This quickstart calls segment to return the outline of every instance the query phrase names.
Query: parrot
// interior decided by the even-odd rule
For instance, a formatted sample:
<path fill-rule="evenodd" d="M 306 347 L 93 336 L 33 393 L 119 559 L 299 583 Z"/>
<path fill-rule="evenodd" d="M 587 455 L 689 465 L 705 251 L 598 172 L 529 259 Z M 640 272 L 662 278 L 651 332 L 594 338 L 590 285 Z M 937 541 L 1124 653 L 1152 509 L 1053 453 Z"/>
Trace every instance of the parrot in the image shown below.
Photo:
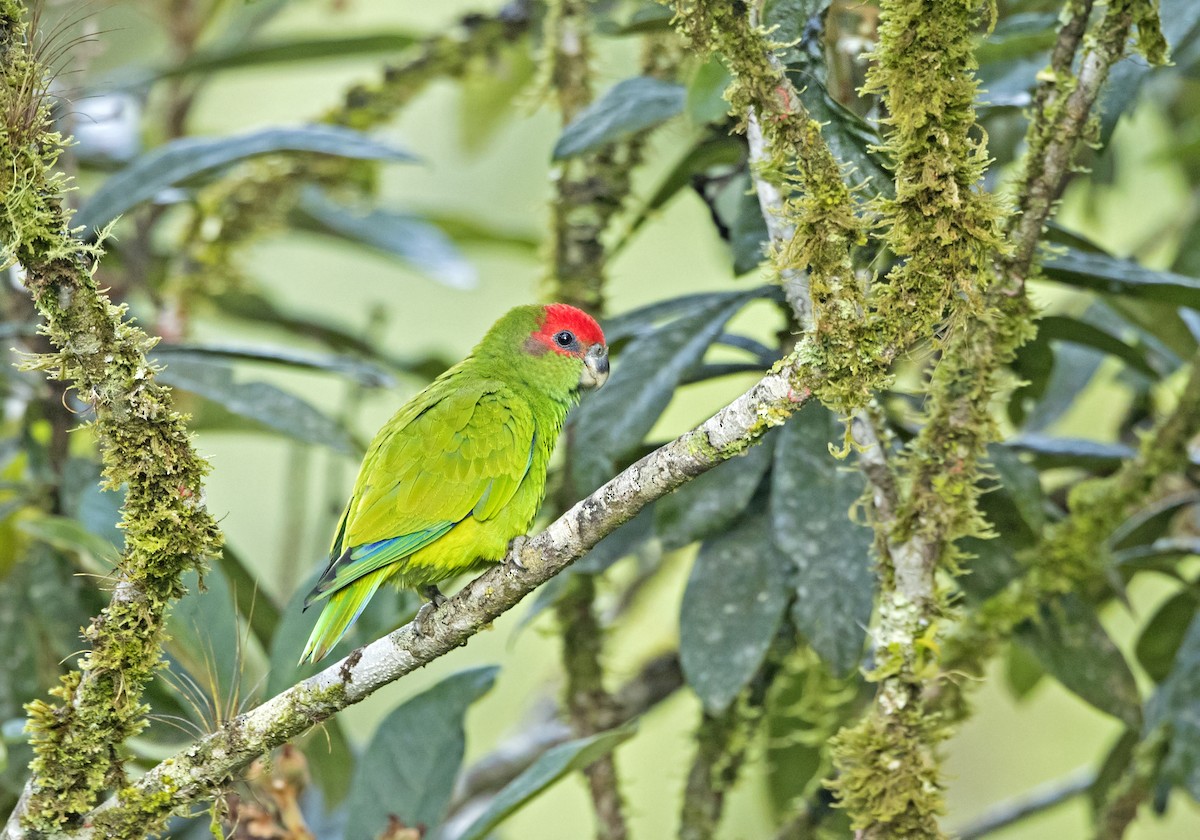
<path fill-rule="evenodd" d="M 435 607 L 445 600 L 436 583 L 502 560 L 512 540 L 526 535 L 544 499 L 548 463 L 569 411 L 580 401 L 581 392 L 602 387 L 609 374 L 608 348 L 600 325 L 582 310 L 562 303 L 516 306 L 497 321 L 470 354 L 405 403 L 375 436 L 366 453 L 332 543 L 327 567 L 304 602 L 304 610 L 320 602 L 324 605 L 299 661 L 315 663 L 327 655 L 385 581 L 421 592 Z"/>

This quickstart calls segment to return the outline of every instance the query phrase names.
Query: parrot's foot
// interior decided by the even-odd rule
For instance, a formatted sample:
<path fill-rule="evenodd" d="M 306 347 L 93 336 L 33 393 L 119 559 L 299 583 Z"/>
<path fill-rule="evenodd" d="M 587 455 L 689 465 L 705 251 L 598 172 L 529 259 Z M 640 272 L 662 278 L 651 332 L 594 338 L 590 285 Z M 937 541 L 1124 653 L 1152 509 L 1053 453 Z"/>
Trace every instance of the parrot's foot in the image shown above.
<path fill-rule="evenodd" d="M 423 636 L 431 635 L 428 623 L 434 614 L 448 599 L 439 589 L 436 585 L 420 587 L 419 593 L 429 601 L 420 607 L 414 619 L 415 629 L 418 635 Z"/>
<path fill-rule="evenodd" d="M 421 587 L 420 594 L 428 600 L 435 609 L 446 603 L 448 599 L 445 595 L 441 593 L 439 588 L 435 585 L 430 585 Z"/>
<path fill-rule="evenodd" d="M 526 567 L 521 562 L 520 555 L 528 541 L 528 537 L 524 535 L 519 535 L 510 540 L 507 551 L 508 563 L 519 571 L 525 571 Z"/>

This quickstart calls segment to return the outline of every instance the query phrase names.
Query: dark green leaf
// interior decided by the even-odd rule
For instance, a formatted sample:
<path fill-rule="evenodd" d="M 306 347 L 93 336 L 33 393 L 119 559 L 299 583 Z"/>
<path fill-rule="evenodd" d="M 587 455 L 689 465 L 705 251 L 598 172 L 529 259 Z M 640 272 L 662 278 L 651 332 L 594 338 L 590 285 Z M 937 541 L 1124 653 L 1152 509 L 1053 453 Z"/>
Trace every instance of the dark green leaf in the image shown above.
<path fill-rule="evenodd" d="M 1045 502 L 1038 471 L 1021 459 L 1016 451 L 997 445 L 989 446 L 988 456 L 992 466 L 999 478 L 1006 494 L 1018 510 L 1028 529 L 1034 535 L 1039 535 L 1046 521 Z"/>
<path fill-rule="evenodd" d="M 1132 448 L 1121 444 L 1109 443 L 1073 438 L 1065 438 L 1032 433 L 1019 435 L 1005 442 L 1005 446 L 1033 454 L 1035 462 L 1041 469 L 1060 467 L 1080 467 L 1085 469 L 1110 471 L 1118 468 L 1122 462 L 1136 454 Z"/>
<path fill-rule="evenodd" d="M 119 216 L 167 188 L 180 184 L 202 174 L 257 155 L 282 152 L 318 153 L 349 158 L 409 162 L 416 159 L 409 153 L 371 138 L 355 130 L 327 125 L 310 125 L 287 128 L 271 128 L 236 136 L 213 138 L 188 137 L 172 141 L 140 157 L 132 164 L 108 178 L 72 219 L 72 225 L 85 227 L 85 238 L 92 230 L 102 228 Z"/>
<path fill-rule="evenodd" d="M 579 574 L 600 575 L 618 561 L 639 551 L 654 535 L 655 503 L 645 507 L 632 519 L 604 538 L 578 561 L 539 587 L 529 608 L 521 620 L 518 629 L 524 629 L 547 608 L 557 603 L 569 586 L 573 576 Z"/>
<path fill-rule="evenodd" d="M 394 257 L 440 283 L 458 289 L 471 289 L 477 284 L 477 272 L 449 238 L 440 229 L 417 216 L 377 209 L 365 212 L 358 212 L 335 202 L 315 188 L 305 189 L 296 211 L 296 220 L 299 225 L 352 242 L 366 245 Z"/>
<path fill-rule="evenodd" d="M 1027 644 L 1046 670 L 1069 690 L 1100 711 L 1113 716 L 1134 728 L 1140 727 L 1142 719 L 1141 702 L 1135 679 L 1125 659 L 1100 622 L 1093 608 L 1076 595 L 1068 595 L 1053 603 L 1042 606 L 1039 620 L 1030 627 L 1022 628 L 1018 634 L 1023 643 Z"/>
<path fill-rule="evenodd" d="M 1115 528 L 1108 541 L 1112 548 L 1119 550 L 1152 543 L 1165 535 L 1172 520 L 1176 518 L 1181 511 L 1200 502 L 1200 493 L 1195 492 L 1177 493 L 1155 501 L 1136 512 Z"/>
<path fill-rule="evenodd" d="M 193 74 L 209 74 L 216 72 L 272 64 L 281 64 L 397 52 L 417 42 L 417 37 L 407 32 L 395 32 L 344 36 L 335 38 L 323 37 L 292 37 L 285 40 L 251 43 L 201 51 L 185 60 L 158 73 L 158 78 L 169 78 Z"/>
<path fill-rule="evenodd" d="M 1177 593 L 1163 603 L 1142 629 L 1135 647 L 1136 659 L 1155 682 L 1162 683 L 1168 676 L 1192 619 L 1196 613 L 1198 604 L 1197 595 L 1190 587 Z"/>
<path fill-rule="evenodd" d="M 776 434 L 770 432 L 761 442 L 740 456 L 728 460 L 658 501 L 655 527 L 665 549 L 671 550 L 723 531 L 736 520 L 754 495 L 771 463 Z"/>
<path fill-rule="evenodd" d="M 756 293 L 750 292 L 714 296 L 697 309 L 629 342 L 621 352 L 607 387 L 587 397 L 571 417 L 571 433 L 574 439 L 587 444 L 577 449 L 572 478 L 578 495 L 585 495 L 614 474 L 618 460 L 639 445 L 671 400 L 679 383 L 689 371 L 700 364 L 707 349 L 723 333 L 726 322 Z"/>
<path fill-rule="evenodd" d="M 822 123 L 822 135 L 838 160 L 849 166 L 844 178 L 852 185 L 862 185 L 866 195 L 873 197 L 890 197 L 894 192 L 894 182 L 887 169 L 883 155 L 879 148 L 882 144 L 882 138 L 872 126 L 831 97 L 822 85 L 810 82 L 800 91 L 800 97 L 812 117 Z"/>
<path fill-rule="evenodd" d="M 732 219 L 729 225 L 729 243 L 733 257 L 733 272 L 736 277 L 756 269 L 765 260 L 770 235 L 757 194 L 750 186 L 748 179 L 743 177 L 732 182 L 742 187 L 736 194 L 736 203 Z"/>
<path fill-rule="evenodd" d="M 470 706 L 492 688 L 498 667 L 482 667 L 456 673 L 401 705 L 381 721 L 358 764 L 347 805 L 348 819 L 345 840 L 374 840 L 387 825 L 389 815 L 394 815 L 407 826 L 436 825 L 444 818 L 465 750 L 464 718 Z"/>
<path fill-rule="evenodd" d="M 349 356 L 333 356 L 312 354 L 285 347 L 256 347 L 219 344 L 158 344 L 152 351 L 153 357 L 168 365 L 174 364 L 178 361 L 209 362 L 214 359 L 218 360 L 259 362 L 342 374 L 365 386 L 375 388 L 392 386 L 396 382 L 388 372 L 376 364 Z"/>
<path fill-rule="evenodd" d="M 1141 545 L 1114 551 L 1113 560 L 1117 567 L 1139 569 L 1156 569 L 1168 574 L 1174 574 L 1177 561 L 1184 557 L 1200 555 L 1200 537 L 1173 537 L 1159 539 L 1148 545 Z"/>
<path fill-rule="evenodd" d="M 547 751 L 496 795 L 481 814 L 460 834 L 455 835 L 455 840 L 482 840 L 504 820 L 553 784 L 570 773 L 584 769 L 614 749 L 634 734 L 633 724 L 556 746 Z M 432 840 L 442 840 L 442 835 L 436 831 Z"/>
<path fill-rule="evenodd" d="M 815 650 L 835 673 L 843 675 L 854 669 L 861 657 L 874 601 L 875 581 L 871 551 L 874 532 L 851 519 L 851 512 L 865 489 L 862 475 L 849 461 L 839 461 L 829 451 L 830 443 L 842 440 L 841 425 L 834 414 L 820 406 L 811 406 L 788 419 L 779 434 L 771 476 L 770 525 L 776 544 L 793 567 L 792 582 L 796 597 L 791 612 L 793 622 Z"/>
<path fill-rule="evenodd" d="M 670 22 L 674 14 L 673 9 L 656 2 L 648 2 L 636 9 L 630 16 L 627 22 L 616 30 L 616 34 L 638 34 L 652 32 L 665 32 L 670 30 Z"/>
<path fill-rule="evenodd" d="M 1039 332 L 1052 339 L 1059 339 L 1088 347 L 1119 358 L 1132 368 L 1153 378 L 1157 378 L 1159 374 L 1150 362 L 1145 348 L 1130 345 L 1113 335 L 1093 325 L 1072 317 L 1051 315 L 1045 317 L 1038 321 Z"/>
<path fill-rule="evenodd" d="M 1010 691 L 1013 697 L 1019 700 L 1024 699 L 1040 682 L 1045 675 L 1045 671 L 1036 658 L 1024 645 L 1014 644 L 1009 646 L 1007 655 L 1005 659 L 1005 678 Z"/>
<path fill-rule="evenodd" d="M 270 384 L 259 382 L 235 382 L 232 369 L 217 363 L 185 362 L 181 360 L 159 372 L 159 380 L 174 387 L 189 391 L 217 403 L 234 414 L 254 421 L 262 426 L 301 441 L 328 446 L 338 451 L 354 455 L 360 448 L 341 425 L 305 401 Z"/>
<path fill-rule="evenodd" d="M 683 598 L 680 619 L 680 657 L 685 678 L 710 714 L 724 711 L 758 670 L 778 630 L 789 597 L 787 559 L 780 554 L 771 540 L 770 525 L 762 504 L 752 504 L 742 519 L 724 532 L 704 542 L 696 558 Z"/>
<path fill-rule="evenodd" d="M 698 67 L 687 90 L 686 101 L 686 111 L 689 118 L 696 126 L 712 122 L 722 122 L 728 116 L 731 106 L 724 94 L 726 89 L 732 81 L 732 77 L 721 58 L 713 53 L 706 62 Z"/>
<path fill-rule="evenodd" d="M 1147 705 L 1146 733 L 1151 733 L 1160 728 L 1164 728 L 1168 737 L 1167 754 L 1160 767 L 1160 779 L 1167 783 L 1185 788 L 1194 799 L 1200 800 L 1200 614 L 1192 619 L 1169 673 Z"/>
<path fill-rule="evenodd" d="M 648 77 L 636 77 L 621 81 L 581 112 L 566 126 L 553 151 L 553 160 L 559 160 L 588 152 L 655 126 L 681 113 L 684 108 L 686 93 L 682 85 Z"/>
<path fill-rule="evenodd" d="M 1200 280 L 1166 271 L 1158 271 L 1141 266 L 1129 260 L 1120 259 L 1103 254 L 1091 253 L 1068 247 L 1065 251 L 1056 251 L 1048 255 L 1043 267 L 1045 275 L 1051 279 L 1070 285 L 1112 295 L 1123 295 L 1200 309 Z"/>
<path fill-rule="evenodd" d="M 1104 360 L 1103 354 L 1087 347 L 1061 342 L 1051 342 L 1053 357 L 1053 365 L 1042 396 L 1032 408 L 1025 420 L 1024 429 L 1029 432 L 1043 431 L 1063 417 L 1076 403 L 1080 394 L 1089 386 Z"/>
<path fill-rule="evenodd" d="M 717 169 L 727 169 L 743 165 L 746 158 L 746 145 L 741 138 L 721 132 L 706 136 L 688 151 L 663 178 L 658 187 L 630 224 L 628 233 L 615 250 L 628 241 L 633 232 L 637 231 L 655 212 L 663 207 L 682 190 L 690 186 L 696 176 Z"/>
<path fill-rule="evenodd" d="M 1109 794 L 1112 789 L 1124 776 L 1131 762 L 1140 739 L 1137 730 L 1126 729 L 1111 747 L 1104 760 L 1088 793 L 1089 802 L 1093 813 L 1099 815 L 1109 800 Z"/>

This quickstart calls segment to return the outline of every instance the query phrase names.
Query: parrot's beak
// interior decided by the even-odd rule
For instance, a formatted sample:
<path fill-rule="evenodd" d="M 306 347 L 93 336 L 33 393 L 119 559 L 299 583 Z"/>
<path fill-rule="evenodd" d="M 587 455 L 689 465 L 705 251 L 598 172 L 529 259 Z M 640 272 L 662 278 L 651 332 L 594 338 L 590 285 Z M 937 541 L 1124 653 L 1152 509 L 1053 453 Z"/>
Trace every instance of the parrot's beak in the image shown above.
<path fill-rule="evenodd" d="M 601 344 L 591 346 L 584 357 L 584 369 L 580 377 L 579 388 L 587 390 L 595 390 L 602 386 L 606 381 L 609 375 L 609 362 L 607 348 Z"/>

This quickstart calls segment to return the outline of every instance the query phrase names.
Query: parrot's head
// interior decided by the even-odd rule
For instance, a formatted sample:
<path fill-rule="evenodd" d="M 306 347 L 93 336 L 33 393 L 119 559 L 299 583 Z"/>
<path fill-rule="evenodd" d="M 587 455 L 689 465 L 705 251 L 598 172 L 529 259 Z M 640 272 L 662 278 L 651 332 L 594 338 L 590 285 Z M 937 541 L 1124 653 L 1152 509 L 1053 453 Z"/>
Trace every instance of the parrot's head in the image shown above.
<path fill-rule="evenodd" d="M 578 388 L 590 390 L 601 387 L 609 376 L 608 352 L 603 333 L 598 323 L 584 311 L 566 304 L 554 303 L 542 307 L 537 329 L 530 334 L 525 344 L 525 351 L 536 356 L 544 356 L 551 353 L 560 358 L 577 360 L 583 364 L 578 381 Z"/>

